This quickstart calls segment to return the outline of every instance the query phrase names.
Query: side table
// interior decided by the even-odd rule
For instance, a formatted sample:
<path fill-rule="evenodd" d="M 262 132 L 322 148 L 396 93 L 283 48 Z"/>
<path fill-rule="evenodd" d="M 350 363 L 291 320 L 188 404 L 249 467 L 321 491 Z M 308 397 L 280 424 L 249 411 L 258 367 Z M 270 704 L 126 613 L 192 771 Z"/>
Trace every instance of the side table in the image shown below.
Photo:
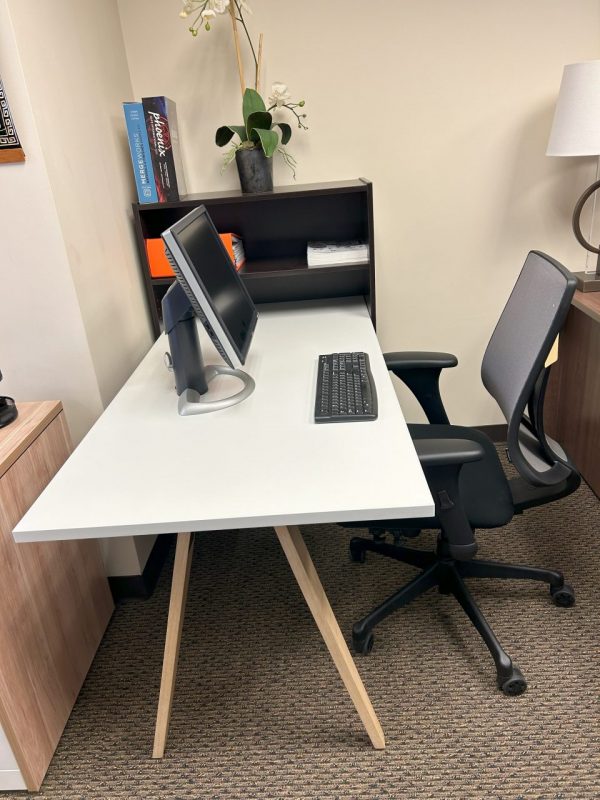
<path fill-rule="evenodd" d="M 559 343 L 559 360 L 552 369 L 547 390 L 545 422 L 548 433 L 561 444 L 595 494 L 600 498 L 600 292 L 583 293 L 576 290 Z"/>

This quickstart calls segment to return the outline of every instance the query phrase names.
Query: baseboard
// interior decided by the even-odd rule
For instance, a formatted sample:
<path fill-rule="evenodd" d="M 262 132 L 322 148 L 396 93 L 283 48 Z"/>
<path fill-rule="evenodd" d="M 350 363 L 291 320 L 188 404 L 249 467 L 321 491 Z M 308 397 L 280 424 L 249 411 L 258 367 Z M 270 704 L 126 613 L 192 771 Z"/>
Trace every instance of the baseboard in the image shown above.
<path fill-rule="evenodd" d="M 26 791 L 27 787 L 20 771 L 18 770 L 0 770 L 0 791 Z M 22 798 L 28 798 L 28 794 L 23 794 Z"/>
<path fill-rule="evenodd" d="M 473 426 L 478 430 L 485 434 L 495 443 L 507 442 L 507 432 L 508 426 L 505 424 L 497 424 L 495 425 L 489 425 Z"/>
<path fill-rule="evenodd" d="M 125 576 L 111 576 L 107 579 L 115 602 L 128 598 L 138 598 L 147 599 L 152 595 L 171 546 L 175 540 L 176 534 L 164 534 L 158 536 L 148 558 L 142 574 Z"/>

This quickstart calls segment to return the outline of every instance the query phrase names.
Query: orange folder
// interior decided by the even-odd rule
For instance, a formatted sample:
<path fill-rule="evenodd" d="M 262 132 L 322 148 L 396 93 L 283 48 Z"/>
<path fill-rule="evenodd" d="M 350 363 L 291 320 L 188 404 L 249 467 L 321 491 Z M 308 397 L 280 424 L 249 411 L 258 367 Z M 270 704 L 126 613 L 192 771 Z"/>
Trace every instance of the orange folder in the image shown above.
<path fill-rule="evenodd" d="M 145 240 L 147 254 L 151 277 L 158 278 L 173 277 L 174 273 L 166 257 L 163 240 L 160 238 L 152 238 Z M 243 259 L 238 265 L 235 261 L 233 246 L 233 238 L 236 234 L 228 233 L 219 234 L 234 265 L 239 272 L 245 262 Z"/>
<path fill-rule="evenodd" d="M 146 248 L 151 277 L 156 278 L 173 277 L 174 273 L 166 257 L 163 240 L 160 238 L 154 238 L 150 239 L 146 239 Z"/>

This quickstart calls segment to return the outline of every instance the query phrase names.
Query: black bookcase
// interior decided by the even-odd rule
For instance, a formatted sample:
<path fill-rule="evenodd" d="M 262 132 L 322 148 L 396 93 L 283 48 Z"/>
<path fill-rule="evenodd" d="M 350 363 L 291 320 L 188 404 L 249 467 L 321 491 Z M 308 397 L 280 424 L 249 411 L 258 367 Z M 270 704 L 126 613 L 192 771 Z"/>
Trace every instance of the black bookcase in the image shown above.
<path fill-rule="evenodd" d="M 242 237 L 247 261 L 240 273 L 254 301 L 258 303 L 316 299 L 347 296 L 365 296 L 375 325 L 375 280 L 372 183 L 363 179 L 294 186 L 276 187 L 272 192 L 261 194 L 244 194 L 238 191 L 218 192 L 190 195 L 179 201 L 159 204 L 133 204 L 134 223 L 147 296 L 155 334 L 159 336 L 161 317 L 161 299 L 174 278 L 151 278 L 145 245 L 146 238 L 158 238 L 162 232 L 199 204 L 205 205 L 219 232 L 234 232 Z M 307 268 L 306 247 L 309 240 L 347 241 L 356 239 L 363 240 L 369 243 L 369 262 L 355 265 Z"/>

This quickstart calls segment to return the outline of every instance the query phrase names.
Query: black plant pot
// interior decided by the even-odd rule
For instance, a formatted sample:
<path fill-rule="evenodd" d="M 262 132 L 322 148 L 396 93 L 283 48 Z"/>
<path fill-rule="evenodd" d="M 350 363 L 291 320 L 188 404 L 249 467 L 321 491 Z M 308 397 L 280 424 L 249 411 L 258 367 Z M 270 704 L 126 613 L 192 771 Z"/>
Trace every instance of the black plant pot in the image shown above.
<path fill-rule="evenodd" d="M 262 149 L 258 147 L 250 149 L 241 148 L 236 151 L 236 161 L 240 182 L 242 192 L 249 193 L 265 192 L 272 191 L 273 187 L 273 159 L 266 157 Z"/>

